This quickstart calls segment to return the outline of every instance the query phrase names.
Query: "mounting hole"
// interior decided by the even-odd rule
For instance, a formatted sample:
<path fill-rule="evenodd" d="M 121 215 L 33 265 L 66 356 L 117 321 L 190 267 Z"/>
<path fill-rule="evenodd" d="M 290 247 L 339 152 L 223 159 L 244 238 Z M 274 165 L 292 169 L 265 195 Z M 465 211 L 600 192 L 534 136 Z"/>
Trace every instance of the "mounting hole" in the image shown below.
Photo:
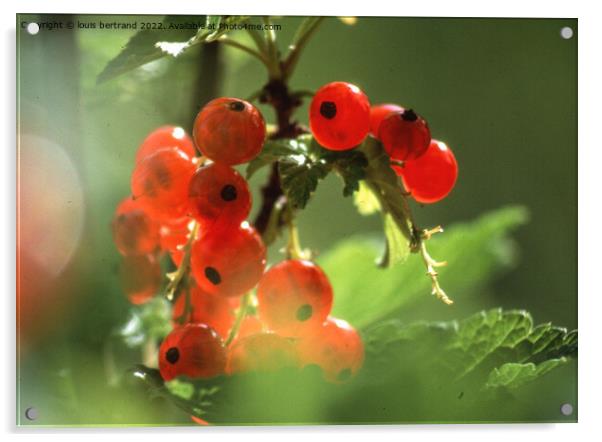
<path fill-rule="evenodd" d="M 35 35 L 39 33 L 40 28 L 38 24 L 34 22 L 32 22 L 27 25 L 27 32 L 31 35 Z"/>
<path fill-rule="evenodd" d="M 566 403 L 561 406 L 561 413 L 566 416 L 569 416 L 573 414 L 573 407 L 570 403 Z"/>
<path fill-rule="evenodd" d="M 39 415 L 38 412 L 38 410 L 34 407 L 30 407 L 25 410 L 25 416 L 28 420 L 33 421 L 37 419 Z"/>
<path fill-rule="evenodd" d="M 567 40 L 572 38 L 573 34 L 573 29 L 570 27 L 564 27 L 560 30 L 560 34 L 562 38 Z"/>

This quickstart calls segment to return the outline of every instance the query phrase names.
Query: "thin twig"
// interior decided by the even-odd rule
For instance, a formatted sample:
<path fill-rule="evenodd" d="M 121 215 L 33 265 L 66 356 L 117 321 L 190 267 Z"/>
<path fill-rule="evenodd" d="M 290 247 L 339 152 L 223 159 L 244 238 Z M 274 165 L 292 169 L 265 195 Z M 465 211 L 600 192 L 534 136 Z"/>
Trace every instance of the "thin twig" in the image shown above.
<path fill-rule="evenodd" d="M 249 47 L 235 40 L 229 38 L 224 35 L 217 40 L 221 43 L 241 50 L 255 57 L 259 60 L 270 70 L 270 64 L 268 59 L 261 53 L 252 48 Z"/>
<path fill-rule="evenodd" d="M 251 292 L 248 292 L 242 297 L 239 309 L 234 323 L 226 340 L 224 344 L 226 347 L 231 344 L 237 335 L 243 321 L 246 315 L 248 307 L 251 297 Z"/>
<path fill-rule="evenodd" d="M 176 293 L 182 281 L 187 274 L 190 265 L 190 261 L 192 244 L 196 238 L 200 224 L 194 220 L 191 228 L 191 232 L 187 242 L 182 249 L 183 257 L 179 267 L 175 272 L 169 273 L 166 275 L 170 280 L 166 289 L 166 297 L 168 301 L 173 301 L 175 293 Z"/>

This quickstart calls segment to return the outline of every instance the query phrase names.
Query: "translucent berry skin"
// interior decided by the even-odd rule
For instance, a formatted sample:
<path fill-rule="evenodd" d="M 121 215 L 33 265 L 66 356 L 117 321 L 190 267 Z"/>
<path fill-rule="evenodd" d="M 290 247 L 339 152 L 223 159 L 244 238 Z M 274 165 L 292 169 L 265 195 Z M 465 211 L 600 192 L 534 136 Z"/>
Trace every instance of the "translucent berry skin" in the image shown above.
<path fill-rule="evenodd" d="M 188 226 L 191 220 L 191 218 L 186 217 L 178 219 L 173 222 L 169 222 L 162 224 L 159 230 L 159 234 L 160 238 L 159 241 L 161 249 L 168 252 L 174 251 L 178 251 L 181 246 L 185 245 L 186 242 L 190 233 Z"/>
<path fill-rule="evenodd" d="M 206 228 L 227 228 L 238 225 L 247 218 L 251 208 L 251 197 L 246 180 L 234 169 L 227 165 L 218 163 L 214 163 L 198 168 L 189 183 L 189 192 L 190 214 Z"/>
<path fill-rule="evenodd" d="M 246 372 L 273 372 L 288 367 L 296 367 L 298 364 L 298 359 L 296 351 L 296 347 L 293 341 L 273 333 L 259 333 L 240 339 L 229 349 L 226 366 L 226 374 L 232 374 Z"/>
<path fill-rule="evenodd" d="M 183 128 L 176 126 L 162 126 L 150 133 L 141 144 L 136 154 L 135 163 L 140 161 L 145 157 L 163 148 L 178 148 L 191 158 L 195 157 L 196 151 L 192 139 Z"/>
<path fill-rule="evenodd" d="M 115 213 L 111 226 L 114 242 L 118 250 L 121 254 L 126 256 L 147 254 L 152 252 L 159 246 L 159 226 L 136 201 L 129 197 L 121 201 L 117 207 Z"/>
<path fill-rule="evenodd" d="M 321 367 L 325 379 L 331 382 L 338 383 L 345 382 L 356 374 L 363 364 L 364 356 L 364 347 L 360 336 L 355 329 L 343 320 L 329 317 L 315 333 L 301 339 L 298 344 L 298 352 L 302 366 L 315 365 Z"/>
<path fill-rule="evenodd" d="M 458 174 L 458 165 L 454 155 L 450 148 L 445 143 L 435 140 L 433 140 L 425 154 L 415 160 L 406 162 L 403 167 L 393 167 L 397 174 L 401 175 L 403 183 L 406 189 L 418 203 L 429 204 L 437 202 L 446 197 L 451 191 L 455 185 Z"/>
<path fill-rule="evenodd" d="M 183 217 L 188 212 L 188 184 L 196 168 L 191 158 L 177 148 L 167 148 L 159 150 L 143 159 L 135 166 L 131 180 L 132 193 L 137 202 L 149 213 L 161 220 L 171 220 Z"/>
<path fill-rule="evenodd" d="M 257 316 L 247 315 L 243 320 L 236 336 L 236 337 L 231 344 L 232 347 L 237 341 L 252 335 L 259 334 L 264 331 L 264 327 L 262 323 Z"/>
<path fill-rule="evenodd" d="M 370 126 L 370 104 L 366 95 L 355 85 L 344 82 L 333 82 L 325 85 L 316 92 L 310 106 L 309 117 L 311 132 L 320 145 L 328 149 L 338 151 L 351 149 L 361 143 L 368 133 Z"/>
<path fill-rule="evenodd" d="M 186 293 L 182 292 L 179 296 L 174 304 L 172 312 L 172 318 L 174 322 L 185 323 L 200 323 L 205 324 L 213 328 L 223 339 L 227 338 L 230 330 L 235 320 L 235 316 L 227 298 L 214 295 L 205 292 L 195 285 L 190 288 L 190 307 L 191 311 L 184 317 L 186 301 Z"/>
<path fill-rule="evenodd" d="M 159 368 L 161 375 L 166 382 L 178 376 L 186 376 L 190 378 L 209 378 L 223 373 L 226 360 L 226 355 L 222 340 L 213 329 L 203 324 L 187 324 L 173 330 L 165 339 L 159 348 Z"/>
<path fill-rule="evenodd" d="M 251 104 L 243 100 L 223 97 L 210 101 L 198 114 L 194 124 L 193 137 L 202 154 L 213 161 L 229 165 L 241 164 L 249 161 L 256 157 L 262 149 L 266 135 L 265 121 L 259 110 Z"/>
<path fill-rule="evenodd" d="M 392 113 L 385 117 L 382 121 L 379 128 L 378 137 L 382 142 L 384 148 L 387 153 L 393 160 L 402 161 L 410 160 L 418 158 L 425 153 L 431 141 L 431 137 L 430 130 L 426 121 L 409 108 L 404 110 Z"/>
<path fill-rule="evenodd" d="M 405 110 L 400 106 L 395 104 L 388 103 L 384 104 L 374 105 L 370 108 L 370 133 L 373 137 L 378 138 L 378 136 L 380 125 L 385 118 L 392 113 L 401 111 Z"/>
<path fill-rule="evenodd" d="M 199 287 L 212 294 L 224 296 L 239 296 L 253 288 L 258 282 L 264 271 L 266 259 L 266 250 L 260 235 L 246 222 L 235 228 L 204 231 L 199 238 L 193 244 L 191 254 L 191 269 Z"/>
<path fill-rule="evenodd" d="M 328 279 L 320 267 L 310 261 L 300 260 L 286 260 L 273 267 L 265 273 L 259 283 L 257 292 L 258 300 L 258 310 L 260 318 L 272 330 L 284 336 L 299 337 L 320 326 L 326 319 L 331 311 L 333 299 L 333 291 Z"/>
<path fill-rule="evenodd" d="M 121 263 L 120 268 L 120 279 L 122 288 L 131 303 L 135 305 L 143 304 L 151 300 L 161 287 L 163 277 L 160 264 L 154 255 L 148 255 L 126 256 Z"/>

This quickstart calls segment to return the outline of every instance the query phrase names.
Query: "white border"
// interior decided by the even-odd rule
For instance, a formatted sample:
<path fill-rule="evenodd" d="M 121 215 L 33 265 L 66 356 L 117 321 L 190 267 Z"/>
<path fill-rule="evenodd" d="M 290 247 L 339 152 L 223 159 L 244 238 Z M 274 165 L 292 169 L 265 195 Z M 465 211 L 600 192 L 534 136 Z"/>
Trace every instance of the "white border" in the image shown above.
<path fill-rule="evenodd" d="M 312 15 L 364 15 L 522 17 L 578 17 L 579 61 L 579 235 L 579 285 L 580 291 L 579 314 L 580 342 L 579 369 L 579 424 L 547 425 L 474 425 L 367 427 L 250 428 L 134 429 L 17 431 L 27 437 L 42 437 L 46 440 L 82 439 L 112 438 L 131 441 L 133 436 L 139 435 L 149 440 L 163 440 L 167 437 L 251 440 L 306 440 L 317 437 L 327 439 L 338 437 L 354 440 L 363 440 L 374 435 L 378 438 L 414 441 L 431 440 L 485 441 L 532 440 L 544 438 L 548 441 L 591 440 L 599 439 L 600 381 L 599 369 L 601 360 L 599 317 L 602 313 L 602 294 L 593 280 L 600 266 L 596 259 L 602 252 L 599 231 L 600 182 L 601 144 L 599 135 L 601 114 L 600 19 L 595 2 L 563 1 L 530 2 L 523 0 L 507 0 L 502 2 L 466 1 L 411 1 L 396 2 L 389 0 L 354 1 L 334 0 L 315 2 L 306 1 L 270 0 L 215 2 L 198 0 L 175 3 L 162 0 L 85 2 L 74 0 L 57 2 L 22 0 L 17 4 L 2 3 L 3 68 L 1 85 L 4 99 L 1 122 L 5 140 L 2 161 L 4 184 L 1 194 L 4 210 L 2 218 L 1 243 L 5 245 L 0 266 L 0 280 L 5 283 L 4 299 L 6 352 L 0 367 L 5 385 L 2 403 L 3 428 L 9 433 L 15 433 L 15 412 L 14 389 L 14 320 L 10 320 L 14 307 L 14 253 L 14 187 L 6 186 L 14 175 L 15 91 L 15 44 L 14 29 L 16 12 L 141 13 L 189 13 Z"/>

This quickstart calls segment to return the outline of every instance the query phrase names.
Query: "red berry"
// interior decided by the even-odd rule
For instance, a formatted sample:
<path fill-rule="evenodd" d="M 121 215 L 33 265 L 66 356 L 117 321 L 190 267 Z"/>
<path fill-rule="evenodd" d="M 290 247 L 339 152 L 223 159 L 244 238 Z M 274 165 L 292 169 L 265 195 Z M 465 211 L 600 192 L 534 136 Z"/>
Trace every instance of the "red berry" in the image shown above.
<path fill-rule="evenodd" d="M 131 303 L 137 305 L 145 303 L 154 297 L 161 287 L 162 281 L 162 273 L 160 263 L 154 256 L 150 255 L 126 256 L 123 260 L 120 267 L 120 279 L 123 290 Z"/>
<path fill-rule="evenodd" d="M 348 150 L 360 144 L 366 136 L 370 128 L 370 105 L 367 96 L 355 85 L 344 82 L 332 82 L 320 88 L 316 93 L 310 105 L 309 117 L 311 130 L 316 140 L 324 147 L 331 150 Z"/>
<path fill-rule="evenodd" d="M 188 315 L 183 318 L 186 304 L 186 293 L 182 292 L 174 304 L 172 312 L 172 319 L 177 322 L 203 323 L 213 328 L 222 338 L 226 338 L 235 320 L 235 316 L 227 298 L 222 297 L 206 293 L 195 285 L 190 288 L 190 311 Z"/>
<path fill-rule="evenodd" d="M 261 150 L 265 141 L 266 129 L 264 120 L 259 110 L 251 104 L 243 100 L 232 98 L 219 98 L 211 101 L 200 111 L 195 120 L 193 133 L 194 139 L 202 154 L 213 161 L 231 165 L 241 164 L 249 161 L 257 156 Z"/>
<path fill-rule="evenodd" d="M 216 227 L 227 227 L 236 226 L 246 219 L 251 209 L 251 197 L 246 180 L 234 169 L 225 164 L 213 163 L 197 170 L 190 181 L 189 188 L 190 211 L 191 215 L 208 228 Z"/>
<path fill-rule="evenodd" d="M 231 229 L 208 230 L 202 233 L 199 239 L 194 242 L 191 253 L 191 268 L 198 285 L 207 292 L 224 296 L 239 296 L 253 288 L 262 276 L 265 267 L 266 255 L 266 250 L 260 236 L 247 222 L 243 222 L 239 227 Z"/>
<path fill-rule="evenodd" d="M 325 379 L 332 382 L 344 382 L 356 374 L 363 364 L 364 354 L 364 347 L 360 335 L 344 320 L 329 317 L 318 330 L 299 341 L 298 350 L 301 362 L 304 366 L 311 365 L 317 365 L 322 368 Z"/>
<path fill-rule="evenodd" d="M 160 245 L 162 250 L 170 252 L 175 251 L 179 251 L 179 247 L 183 246 L 187 242 L 190 231 L 188 227 L 191 220 L 188 216 L 175 221 L 172 223 L 169 222 L 162 224 L 159 230 L 160 238 Z"/>
<path fill-rule="evenodd" d="M 137 202 L 130 197 L 123 200 L 117 207 L 112 223 L 113 240 L 119 252 L 123 255 L 141 255 L 153 252 L 157 247 L 159 243 L 159 226 L 148 215 Z"/>
<path fill-rule="evenodd" d="M 292 341 L 288 339 L 273 333 L 261 333 L 252 335 L 237 341 L 229 350 L 226 366 L 226 374 L 232 374 L 251 371 L 260 372 L 264 372 L 277 371 L 286 367 L 296 367 L 298 362 L 295 345 Z"/>
<path fill-rule="evenodd" d="M 388 104 L 381 104 L 372 106 L 370 110 L 370 133 L 373 137 L 378 138 L 378 136 L 380 125 L 385 118 L 392 113 L 397 111 L 401 111 L 405 110 L 400 106 L 395 104 Z"/>
<path fill-rule="evenodd" d="M 162 126 L 149 134 L 144 140 L 140 146 L 136 154 L 136 162 L 140 161 L 145 157 L 163 148 L 178 148 L 191 158 L 195 157 L 196 151 L 192 140 L 183 128 L 176 126 Z"/>
<path fill-rule="evenodd" d="M 434 203 L 442 199 L 448 195 L 454 187 L 458 174 L 458 166 L 454 154 L 445 143 L 435 140 L 433 140 L 425 154 L 418 159 L 406 162 L 403 167 L 393 167 L 397 174 L 401 175 L 403 183 L 406 189 L 417 202 L 425 204 Z"/>
<path fill-rule="evenodd" d="M 333 291 L 327 277 L 320 267 L 310 261 L 298 260 L 286 260 L 271 268 L 260 280 L 257 291 L 259 316 L 269 328 L 285 336 L 299 336 L 321 325 L 329 315 L 333 300 Z"/>
<path fill-rule="evenodd" d="M 219 335 L 211 328 L 203 324 L 187 324 L 172 331 L 165 339 L 159 348 L 159 369 L 164 380 L 168 381 L 182 375 L 192 378 L 209 378 L 223 373 L 226 359 L 225 349 Z"/>
<path fill-rule="evenodd" d="M 149 213 L 163 220 L 182 218 L 188 210 L 188 184 L 196 168 L 191 158 L 177 148 L 167 148 L 159 150 L 145 158 L 136 165 L 132 175 L 131 184 L 133 196 Z"/>
<path fill-rule="evenodd" d="M 384 149 L 393 160 L 402 161 L 416 159 L 425 153 L 431 141 L 431 134 L 427 122 L 411 109 L 404 110 L 392 113 L 385 117 L 381 123 L 378 134 L 378 138 L 382 141 Z"/>

